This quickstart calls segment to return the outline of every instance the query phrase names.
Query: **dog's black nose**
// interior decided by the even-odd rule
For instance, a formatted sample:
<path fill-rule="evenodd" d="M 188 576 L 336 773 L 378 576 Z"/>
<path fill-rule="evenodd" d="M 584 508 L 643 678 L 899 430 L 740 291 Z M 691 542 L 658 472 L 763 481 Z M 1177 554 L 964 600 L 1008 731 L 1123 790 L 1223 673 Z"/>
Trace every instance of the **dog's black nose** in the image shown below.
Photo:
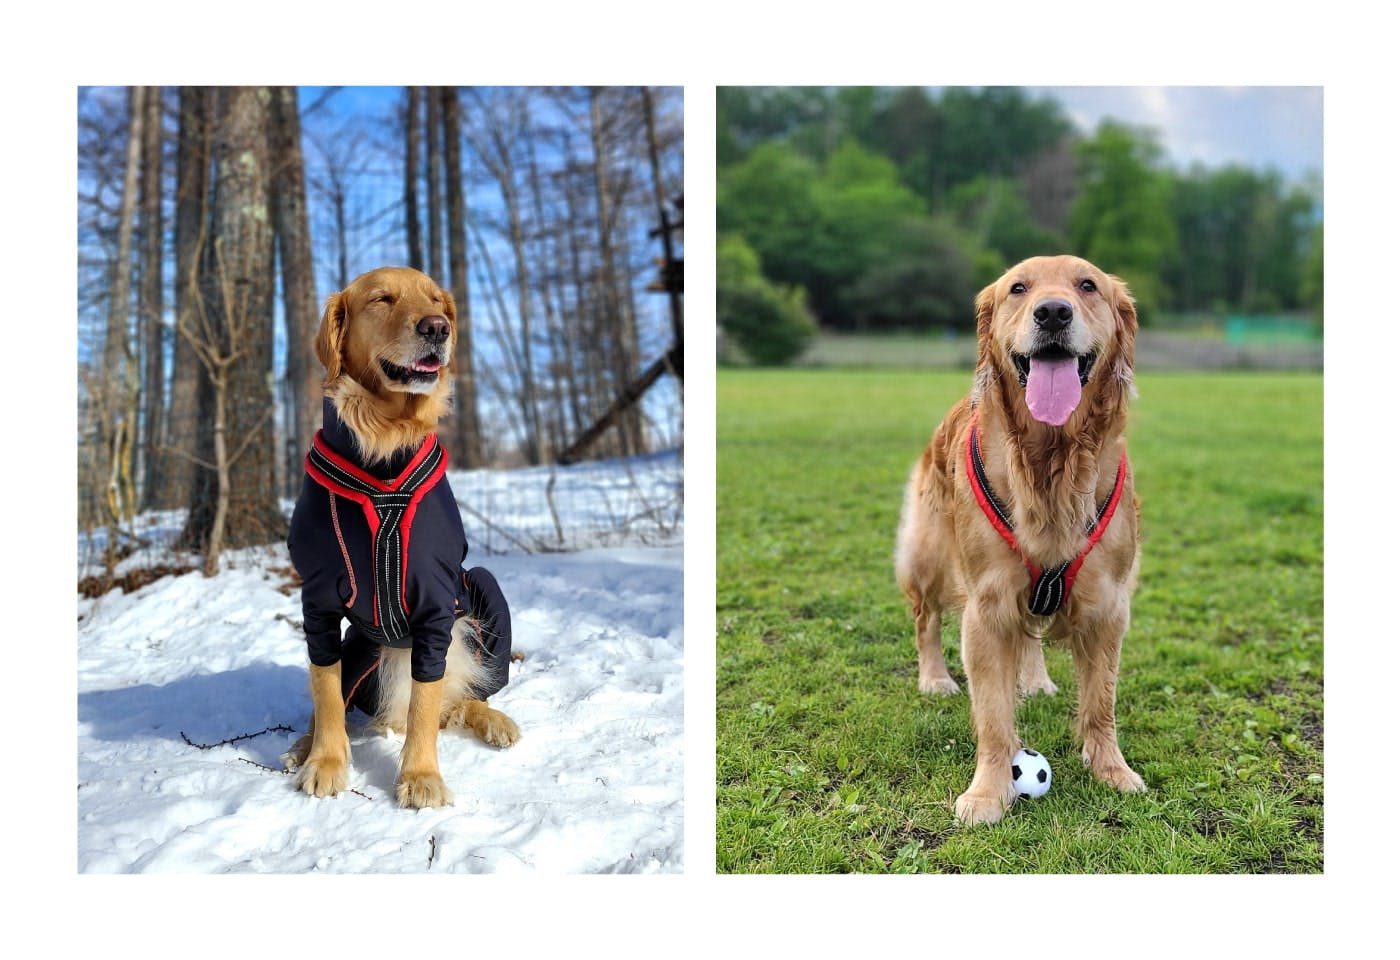
<path fill-rule="evenodd" d="M 1073 318 L 1073 307 L 1067 301 L 1056 299 L 1047 299 L 1037 304 L 1032 312 L 1037 326 L 1048 332 L 1057 332 L 1067 327 Z"/>
<path fill-rule="evenodd" d="M 450 333 L 450 324 L 444 316 L 424 316 L 418 323 L 416 328 L 418 333 L 432 343 L 440 343 L 446 340 Z"/>

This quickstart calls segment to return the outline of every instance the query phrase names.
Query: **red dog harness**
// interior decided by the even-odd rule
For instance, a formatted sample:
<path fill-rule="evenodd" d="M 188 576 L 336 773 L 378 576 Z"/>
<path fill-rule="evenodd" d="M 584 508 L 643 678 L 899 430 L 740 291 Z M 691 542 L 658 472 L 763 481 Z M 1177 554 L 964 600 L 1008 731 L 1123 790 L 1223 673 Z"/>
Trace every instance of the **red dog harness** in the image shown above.
<path fill-rule="evenodd" d="M 334 451 L 319 431 L 305 460 L 306 475 L 333 494 L 357 502 L 362 508 L 373 546 L 373 624 L 362 623 L 360 627 L 380 643 L 396 643 L 409 635 L 409 607 L 406 594 L 406 574 L 412 525 L 419 503 L 446 473 L 448 459 L 435 434 L 429 436 L 398 477 L 386 481 L 377 479 Z M 354 600 L 354 567 L 347 552 L 332 496 L 330 509 L 352 587 L 351 605 Z"/>
<path fill-rule="evenodd" d="M 974 416 L 970 427 L 966 455 L 966 468 L 975 498 L 985 515 L 1003 539 L 1021 558 L 1030 576 L 1032 588 L 1028 600 L 1030 613 L 1041 616 L 1048 616 L 1058 612 L 1069 594 L 1076 576 L 1090 552 L 1104 534 L 1118 506 L 1126 476 L 1127 455 L 1122 453 L 1113 489 L 1098 508 L 1096 515 L 1086 527 L 1087 542 L 1077 556 L 1054 567 L 1043 569 L 1022 552 L 1016 539 L 1010 512 L 993 492 L 987 479 L 980 452 L 980 432 Z"/>

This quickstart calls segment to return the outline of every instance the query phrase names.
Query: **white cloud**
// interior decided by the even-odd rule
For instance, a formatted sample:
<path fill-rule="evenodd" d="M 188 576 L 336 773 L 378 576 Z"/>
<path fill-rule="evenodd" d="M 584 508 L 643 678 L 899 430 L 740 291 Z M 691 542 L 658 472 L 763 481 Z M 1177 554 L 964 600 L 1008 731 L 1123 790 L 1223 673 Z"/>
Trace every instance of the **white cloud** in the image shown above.
<path fill-rule="evenodd" d="M 1088 134 L 1106 117 L 1157 130 L 1171 162 L 1184 167 L 1195 163 L 1217 166 L 1233 163 L 1256 167 L 1272 167 L 1291 177 L 1322 169 L 1322 89 L 1318 87 L 1239 86 L 1231 87 L 1177 86 L 1173 87 L 1036 87 L 1029 90 L 1053 96 L 1079 128 Z"/>

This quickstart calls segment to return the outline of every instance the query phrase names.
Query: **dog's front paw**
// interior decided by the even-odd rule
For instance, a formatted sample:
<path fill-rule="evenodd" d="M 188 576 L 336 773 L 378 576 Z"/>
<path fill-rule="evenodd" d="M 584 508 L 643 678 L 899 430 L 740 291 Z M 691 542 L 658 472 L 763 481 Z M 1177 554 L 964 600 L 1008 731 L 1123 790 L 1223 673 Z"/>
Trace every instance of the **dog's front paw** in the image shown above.
<path fill-rule="evenodd" d="M 1013 800 L 1007 794 L 983 793 L 969 789 L 955 800 L 955 819 L 964 826 L 973 826 L 981 824 L 994 824 L 1000 821 Z"/>
<path fill-rule="evenodd" d="M 438 772 L 410 773 L 406 772 L 401 774 L 396 786 L 396 798 L 399 806 L 409 808 L 439 807 L 449 805 L 453 802 L 453 795 Z"/>
<path fill-rule="evenodd" d="M 340 756 L 333 754 L 325 754 L 319 756 L 313 755 L 307 758 L 298 770 L 295 781 L 296 787 L 311 796 L 318 797 L 332 796 L 347 788 L 349 776 L 349 767 L 348 756 Z"/>

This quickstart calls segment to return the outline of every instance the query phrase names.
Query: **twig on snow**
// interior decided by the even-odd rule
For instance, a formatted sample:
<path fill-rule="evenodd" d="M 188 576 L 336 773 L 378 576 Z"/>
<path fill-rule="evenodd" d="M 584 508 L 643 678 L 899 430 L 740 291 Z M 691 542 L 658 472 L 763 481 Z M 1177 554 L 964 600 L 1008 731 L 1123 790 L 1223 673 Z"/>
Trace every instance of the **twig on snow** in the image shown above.
<path fill-rule="evenodd" d="M 200 744 L 193 742 L 182 730 L 180 735 L 186 744 L 201 750 L 207 750 L 241 741 L 272 732 L 295 732 L 292 728 L 285 725 L 279 725 L 266 728 L 262 731 L 240 735 L 210 744 Z"/>

